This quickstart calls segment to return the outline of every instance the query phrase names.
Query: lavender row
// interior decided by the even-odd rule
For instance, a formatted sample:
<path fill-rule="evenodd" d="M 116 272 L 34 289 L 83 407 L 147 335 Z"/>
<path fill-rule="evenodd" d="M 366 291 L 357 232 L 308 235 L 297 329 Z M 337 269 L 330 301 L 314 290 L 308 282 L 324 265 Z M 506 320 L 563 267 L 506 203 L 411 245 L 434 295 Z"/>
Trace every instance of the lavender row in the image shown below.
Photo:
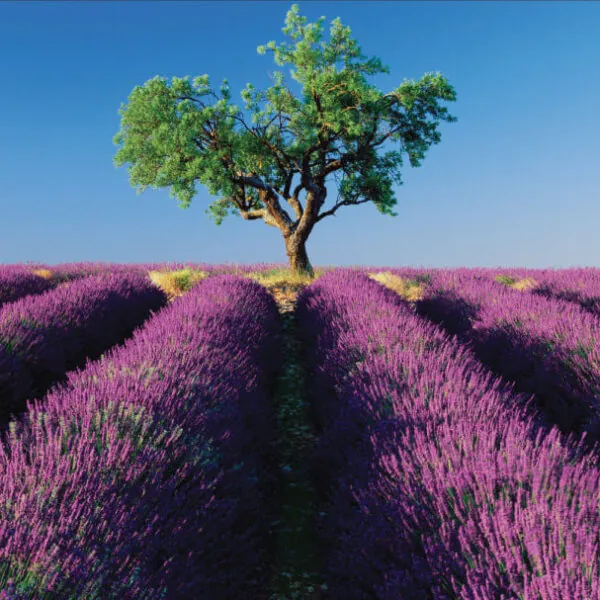
<path fill-rule="evenodd" d="M 5 304 L 29 295 L 39 294 L 62 285 L 88 276 L 111 273 L 116 274 L 124 274 L 136 272 L 145 276 L 146 272 L 142 267 L 134 265 L 115 265 L 108 263 L 65 263 L 54 267 L 39 263 L 30 264 L 13 264 L 0 266 L 0 308 Z"/>
<path fill-rule="evenodd" d="M 576 303 L 596 317 L 600 318 L 600 269 L 590 269 L 567 270 L 550 279 L 539 278 L 531 289 L 531 293 Z"/>
<path fill-rule="evenodd" d="M 430 598 L 482 600 L 492 598 L 544 599 L 597 598 L 599 593 L 597 542 L 600 526 L 596 504 L 600 485 L 600 473 L 589 456 L 553 428 L 548 434 L 540 427 L 522 395 L 485 370 L 468 349 L 430 323 L 416 316 L 398 296 L 362 275 L 342 272 L 325 275 L 298 296 L 298 316 L 314 375 L 313 406 L 322 426 L 321 444 L 314 458 L 317 481 L 325 505 L 319 528 L 325 560 L 325 574 L 330 598 L 393 600 Z"/>
<path fill-rule="evenodd" d="M 12 302 L 22 297 L 32 294 L 40 294 L 54 287 L 54 284 L 40 276 L 23 269 L 8 269 L 4 268 L 0 270 L 0 308 L 7 303 Z"/>
<path fill-rule="evenodd" d="M 54 265 L 39 263 L 26 263 L 4 265 L 0 266 L 0 277 L 3 272 L 22 271 L 30 272 L 39 271 L 44 271 L 52 275 L 52 279 L 59 282 L 69 281 L 76 278 L 104 273 L 134 273 L 146 274 L 150 271 L 170 272 L 188 269 L 205 272 L 211 276 L 221 274 L 231 274 L 242 275 L 252 273 L 262 273 L 273 270 L 287 269 L 288 265 L 283 263 L 267 263 L 245 264 L 229 263 L 217 264 L 190 262 L 167 261 L 158 263 L 114 263 L 94 262 L 62 263 Z M 335 269 L 335 266 L 317 267 L 329 270 Z"/>
<path fill-rule="evenodd" d="M 446 277 L 492 281 L 515 287 L 524 291 L 528 290 L 535 294 L 565 299 L 579 304 L 597 314 L 600 300 L 600 269 L 591 267 L 562 269 L 549 268 L 543 269 L 515 268 L 472 268 L 446 269 L 419 267 L 378 267 L 374 268 L 360 268 L 359 272 L 388 272 L 394 275 L 414 280 L 422 280 L 424 276 L 440 273 Z"/>
<path fill-rule="evenodd" d="M 587 443 L 592 444 L 600 440 L 600 321 L 575 304 L 554 298 L 547 298 L 510 289 L 500 284 L 473 275 L 447 272 L 434 274 L 431 285 L 425 288 L 422 299 L 415 304 L 417 313 L 434 321 L 469 345 L 484 364 L 494 372 L 514 382 L 518 391 L 535 395 L 536 405 L 541 410 L 549 425 L 555 424 L 564 432 L 587 433 Z"/>
<path fill-rule="evenodd" d="M 70 374 L 68 383 L 46 396 L 44 412 L 36 400 L 25 420 L 14 427 L 8 445 L 0 450 L 0 581 L 11 581 L 4 589 L 4 600 L 21 598 L 184 599 L 256 599 L 266 580 L 268 528 L 273 515 L 268 447 L 271 441 L 273 420 L 268 393 L 281 358 L 280 325 L 275 302 L 265 289 L 251 281 L 227 275 L 203 281 L 151 319 L 126 342 L 80 372 Z"/>
<path fill-rule="evenodd" d="M 555 269 L 497 268 L 431 269 L 427 270 L 407 269 L 387 269 L 395 274 L 409 277 L 420 272 L 440 273 L 445 277 L 451 277 L 460 280 L 483 280 L 506 285 L 525 292 L 529 292 L 535 295 L 569 301 L 580 306 L 595 316 L 600 317 L 600 269 L 587 267 L 585 268 Z"/>
<path fill-rule="evenodd" d="M 157 263 L 124 263 L 84 262 L 75 263 L 63 263 L 52 265 L 40 263 L 30 264 L 16 264 L 4 265 L 0 267 L 0 272 L 18 271 L 31 272 L 35 270 L 42 270 L 51 272 L 53 276 L 61 280 L 67 280 L 76 277 L 96 275 L 103 273 L 123 273 L 136 272 L 144 274 L 150 271 L 165 271 L 181 270 L 187 268 L 205 271 L 211 274 L 260 272 L 266 270 L 282 268 L 286 266 L 282 263 L 260 263 L 251 265 L 231 263 L 217 264 L 189 262 L 178 262 L 174 261 Z"/>
<path fill-rule="evenodd" d="M 460 280 L 467 279 L 474 279 L 498 282 L 523 291 L 529 291 L 534 294 L 566 300 L 577 303 L 589 310 L 598 314 L 598 308 L 600 301 L 600 269 L 587 267 L 585 268 L 549 269 L 502 268 L 494 269 L 488 268 L 436 270 L 446 276 L 451 276 Z"/>
<path fill-rule="evenodd" d="M 43 396 L 52 385 L 65 379 L 67 372 L 84 364 L 86 359 L 94 359 L 113 345 L 121 343 L 154 312 L 166 305 L 166 296 L 145 277 L 134 274 L 107 274 L 87 277 L 37 295 L 30 295 L 4 306 L 0 311 L 0 425 L 4 427 L 12 414 L 19 415 L 26 407 L 26 399 Z"/>

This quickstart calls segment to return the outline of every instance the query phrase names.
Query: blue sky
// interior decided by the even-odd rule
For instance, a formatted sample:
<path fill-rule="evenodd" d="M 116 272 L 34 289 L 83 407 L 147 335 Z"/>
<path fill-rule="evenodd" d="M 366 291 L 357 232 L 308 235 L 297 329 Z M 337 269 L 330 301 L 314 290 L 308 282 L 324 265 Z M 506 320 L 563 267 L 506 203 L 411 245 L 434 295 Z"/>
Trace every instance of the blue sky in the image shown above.
<path fill-rule="evenodd" d="M 324 40 L 328 40 L 331 21 L 339 16 L 367 57 L 378 56 L 391 71 L 368 79 L 386 93 L 406 79 L 419 79 L 424 73 L 440 71 L 456 89 L 457 102 L 445 104 L 458 123 L 440 123 L 441 143 L 430 148 L 420 168 L 412 168 L 404 155 L 403 185 L 396 187 L 398 217 L 382 216 L 372 204 L 344 208 L 316 225 L 306 245 L 313 265 L 357 265 L 449 267 L 502 266 L 545 267 L 600 266 L 600 191 L 598 176 L 600 161 L 600 35 L 600 2 L 301 2 L 299 11 L 311 22 L 324 15 Z M 149 189 L 139 196 L 129 182 L 127 167 L 116 168 L 112 162 L 117 149 L 112 140 L 121 125 L 118 110 L 135 87 L 156 76 L 208 75 L 215 92 L 227 77 L 235 105 L 245 108 L 239 92 L 251 81 L 260 90 L 271 86 L 268 73 L 282 69 L 287 83 L 298 93 L 301 88 L 289 75 L 289 67 L 276 66 L 271 52 L 259 56 L 255 48 L 271 40 L 292 42 L 281 30 L 292 2 L 223 1 L 199 2 L 0 2 L 0 263 L 101 261 L 118 262 L 187 261 L 217 263 L 287 262 L 281 233 L 263 223 L 230 216 L 218 228 L 204 211 L 213 199 L 201 184 L 189 210 L 180 209 L 168 189 Z M 337 191 L 332 177 L 325 208 L 335 201 Z"/>

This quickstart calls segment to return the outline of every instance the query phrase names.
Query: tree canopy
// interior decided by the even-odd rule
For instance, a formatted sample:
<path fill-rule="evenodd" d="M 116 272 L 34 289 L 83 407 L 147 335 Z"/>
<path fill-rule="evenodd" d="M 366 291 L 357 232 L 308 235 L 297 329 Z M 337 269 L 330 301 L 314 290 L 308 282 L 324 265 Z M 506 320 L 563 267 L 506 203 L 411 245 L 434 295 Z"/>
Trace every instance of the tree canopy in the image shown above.
<path fill-rule="evenodd" d="M 133 89 L 127 105 L 120 105 L 121 128 L 114 138 L 115 145 L 123 144 L 114 157 L 116 167 L 129 163 L 130 182 L 141 193 L 149 186 L 156 188 L 169 187 L 183 209 L 190 206 L 197 182 L 206 186 L 210 194 L 218 198 L 206 209 L 219 226 L 228 214 L 237 214 L 248 220 L 261 220 L 281 230 L 288 249 L 303 246 L 316 222 L 335 214 L 340 207 L 372 202 L 380 213 L 397 217 L 393 209 L 397 202 L 391 185 L 401 183 L 402 152 L 407 153 L 411 166 L 418 167 L 428 148 L 442 139 L 437 129 L 440 120 L 457 121 L 437 100 L 455 101 L 455 90 L 441 74 L 426 73 L 419 81 L 406 80 L 387 94 L 366 82 L 366 76 L 390 72 L 378 58 L 367 59 L 338 17 L 331 24 L 329 43 L 321 42 L 325 16 L 308 25 L 294 4 L 287 14 L 283 32 L 294 40 L 294 45 L 272 41 L 257 48 L 259 55 L 271 50 L 278 65 L 292 64 L 291 77 L 303 86 L 302 98 L 295 97 L 278 70 L 273 75 L 274 85 L 261 93 L 249 82 L 241 95 L 252 122 L 249 126 L 241 109 L 232 104 L 228 81 L 224 79 L 218 96 L 211 88 L 207 74 L 192 79 L 173 77 L 171 84 L 158 76 Z M 331 174 L 338 179 L 338 198 L 331 208 L 325 207 L 326 181 Z M 385 142 L 399 142 L 400 150 L 377 154 Z M 292 215 L 281 203 L 286 202 Z"/>

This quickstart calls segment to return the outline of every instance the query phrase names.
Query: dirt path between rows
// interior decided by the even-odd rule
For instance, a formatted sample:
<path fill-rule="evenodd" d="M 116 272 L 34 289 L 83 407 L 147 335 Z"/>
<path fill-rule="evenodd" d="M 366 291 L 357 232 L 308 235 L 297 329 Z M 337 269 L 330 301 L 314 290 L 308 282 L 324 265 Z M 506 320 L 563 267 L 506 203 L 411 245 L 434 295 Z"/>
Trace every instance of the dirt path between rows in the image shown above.
<path fill-rule="evenodd" d="M 272 531 L 275 557 L 269 594 L 264 597 L 270 600 L 321 600 L 320 559 L 313 521 L 317 508 L 315 495 L 307 468 L 316 440 L 308 415 L 307 400 L 304 393 L 305 369 L 302 363 L 301 346 L 296 334 L 295 303 L 299 287 L 279 286 L 270 289 L 277 303 L 283 321 L 285 364 L 277 383 L 274 398 L 277 422 L 277 431 L 274 449 L 280 474 L 278 496 L 281 509 L 279 522 L 275 523 Z"/>

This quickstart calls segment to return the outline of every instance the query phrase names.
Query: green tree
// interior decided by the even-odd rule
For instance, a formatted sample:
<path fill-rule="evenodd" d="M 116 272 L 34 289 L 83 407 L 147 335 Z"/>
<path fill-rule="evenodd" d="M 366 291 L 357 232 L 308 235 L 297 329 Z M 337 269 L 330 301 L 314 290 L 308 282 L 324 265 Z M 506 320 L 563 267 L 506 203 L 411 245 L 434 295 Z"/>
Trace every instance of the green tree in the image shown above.
<path fill-rule="evenodd" d="M 241 94 L 247 111 L 252 112 L 252 128 L 245 122 L 240 109 L 230 103 L 230 92 L 226 78 L 220 88 L 221 100 L 210 87 L 208 74 L 193 79 L 173 77 L 170 88 L 165 79 L 158 76 L 133 89 L 127 106 L 121 104 L 121 128 L 114 138 L 115 145 L 123 144 L 114 157 L 116 167 L 130 162 L 130 183 L 143 192 L 149 184 L 155 188 L 170 186 L 181 207 L 188 208 L 195 193 L 195 182 L 200 181 L 217 200 L 206 210 L 219 226 L 229 211 L 247 220 L 260 220 L 282 231 L 291 271 L 313 275 L 305 244 L 315 224 L 334 214 L 341 207 L 373 202 L 380 213 L 397 216 L 391 209 L 396 203 L 391 183 L 402 184 L 399 168 L 402 163 L 402 152 L 390 151 L 380 156 L 376 152 L 385 141 L 400 142 L 400 150 L 407 153 L 412 167 L 419 167 L 427 149 L 441 139 L 437 129 L 440 120 L 456 121 L 437 100 L 455 101 L 457 93 L 442 75 L 427 73 L 418 81 L 404 81 L 397 89 L 385 94 L 366 82 L 365 75 L 390 72 L 377 57 L 366 60 L 348 27 L 343 27 L 339 18 L 332 22 L 329 45 L 321 41 L 324 16 L 309 25 L 298 13 L 298 5 L 292 5 L 282 31 L 295 41 L 295 45 L 269 43 L 256 49 L 260 55 L 272 50 L 277 65 L 294 64 L 291 76 L 303 86 L 302 99 L 296 98 L 284 82 L 282 72 L 274 72 L 274 85 L 264 92 L 256 91 L 250 82 Z M 338 197 L 334 205 L 326 209 L 326 180 L 332 173 L 338 183 Z M 209 106 L 202 98 L 212 95 L 217 102 Z M 285 201 L 292 210 L 292 217 L 282 205 Z M 267 103 L 264 111 L 259 108 L 261 101 Z"/>

